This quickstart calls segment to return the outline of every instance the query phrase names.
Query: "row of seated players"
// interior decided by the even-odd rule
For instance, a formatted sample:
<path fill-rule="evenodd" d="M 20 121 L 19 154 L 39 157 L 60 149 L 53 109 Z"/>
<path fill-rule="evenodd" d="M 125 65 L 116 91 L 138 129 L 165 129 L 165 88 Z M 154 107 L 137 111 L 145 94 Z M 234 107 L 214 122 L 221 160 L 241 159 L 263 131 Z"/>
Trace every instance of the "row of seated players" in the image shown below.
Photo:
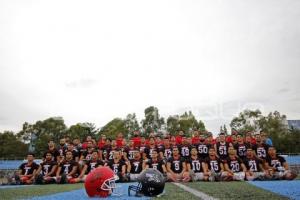
<path fill-rule="evenodd" d="M 19 174 L 14 177 L 15 181 L 20 184 L 43 183 L 71 183 L 84 182 L 87 174 L 94 169 L 101 166 L 107 166 L 112 169 L 120 182 L 132 181 L 136 181 L 142 171 L 147 168 L 155 168 L 165 175 L 167 181 L 181 181 L 185 182 L 192 181 L 228 181 L 235 180 L 239 181 L 246 180 L 276 180 L 281 179 L 290 180 L 294 179 L 297 175 L 289 170 L 288 164 L 284 158 L 276 154 L 276 149 L 272 146 L 268 148 L 268 155 L 265 160 L 258 158 L 251 147 L 247 148 L 246 155 L 243 159 L 239 158 L 235 149 L 231 145 L 228 149 L 228 157 L 222 160 L 216 153 L 215 148 L 209 148 L 208 158 L 200 158 L 196 147 L 191 147 L 191 156 L 188 158 L 181 156 L 178 147 L 174 146 L 172 149 L 172 156 L 166 160 L 160 158 L 159 153 L 156 149 L 152 150 L 150 159 L 142 159 L 140 151 L 135 151 L 132 159 L 125 159 L 120 150 L 113 151 L 113 158 L 110 160 L 100 160 L 98 151 L 94 150 L 90 160 L 85 160 L 82 166 L 73 159 L 73 153 L 69 149 L 65 153 L 65 159 L 58 164 L 54 159 L 51 152 L 47 152 L 44 161 L 38 166 L 34 161 L 34 156 L 30 153 L 27 158 L 29 162 L 21 164 Z"/>

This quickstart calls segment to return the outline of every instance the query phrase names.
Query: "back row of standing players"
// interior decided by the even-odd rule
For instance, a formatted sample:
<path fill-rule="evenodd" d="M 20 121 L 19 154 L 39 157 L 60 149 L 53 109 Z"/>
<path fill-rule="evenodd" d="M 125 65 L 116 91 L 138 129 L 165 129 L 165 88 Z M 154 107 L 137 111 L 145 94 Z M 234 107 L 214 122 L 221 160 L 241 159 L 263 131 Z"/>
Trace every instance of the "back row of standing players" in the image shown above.
<path fill-rule="evenodd" d="M 62 183 L 69 183 L 84 182 L 87 174 L 96 167 L 103 166 L 107 166 L 111 168 L 118 177 L 120 182 L 132 181 L 136 181 L 140 173 L 147 168 L 154 168 L 163 173 L 168 181 L 183 181 L 183 182 L 204 180 L 205 181 L 222 181 L 239 180 L 294 179 L 297 175 L 290 170 L 286 160 L 282 157 L 277 155 L 275 147 L 269 145 L 264 138 L 265 133 L 256 134 L 253 138 L 252 135 L 233 134 L 230 138 L 226 137 L 224 133 L 220 133 L 218 138 L 215 141 L 210 133 L 206 138 L 196 130 L 194 137 L 190 138 L 184 136 L 183 132 L 179 132 L 178 136 L 167 136 L 162 139 L 159 137 L 150 136 L 148 140 L 135 134 L 133 138 L 127 142 L 120 133 L 116 140 L 112 140 L 104 136 L 103 134 L 97 145 L 90 135 L 82 145 L 79 140 L 75 139 L 71 142 L 62 137 L 61 141 L 57 149 L 53 140 L 50 140 L 42 162 L 39 166 L 33 162 L 33 155 L 30 153 L 28 162 L 21 165 L 19 175 L 16 179 L 22 183 L 49 183 L 53 182 Z"/>

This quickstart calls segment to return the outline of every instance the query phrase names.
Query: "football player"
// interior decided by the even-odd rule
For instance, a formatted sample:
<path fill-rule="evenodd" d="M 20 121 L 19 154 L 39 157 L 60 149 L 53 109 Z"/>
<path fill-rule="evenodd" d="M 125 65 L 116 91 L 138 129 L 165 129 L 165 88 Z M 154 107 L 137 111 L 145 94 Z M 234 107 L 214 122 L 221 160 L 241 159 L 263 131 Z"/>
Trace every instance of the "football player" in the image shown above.
<path fill-rule="evenodd" d="M 144 163 L 143 169 L 151 168 L 156 169 L 166 176 L 167 172 L 166 165 L 165 166 L 165 161 L 163 159 L 159 159 L 158 153 L 157 150 L 153 150 L 152 152 L 151 159 L 150 159 L 145 162 Z"/>
<path fill-rule="evenodd" d="M 297 174 L 291 171 L 289 168 L 288 164 L 284 158 L 284 157 L 278 155 L 277 156 L 275 147 L 271 146 L 268 150 L 268 156 L 266 160 L 266 166 L 269 171 L 269 172 L 272 177 L 272 179 L 278 180 L 283 179 L 288 180 L 292 180 L 296 178 L 297 176 Z"/>
<path fill-rule="evenodd" d="M 239 158 L 244 159 L 246 156 L 246 152 L 248 147 L 250 147 L 250 146 L 244 143 L 244 139 L 241 133 L 238 133 L 237 136 L 237 143 L 234 145 L 233 145 L 237 152 L 237 156 L 238 154 Z"/>
<path fill-rule="evenodd" d="M 204 176 L 207 176 L 208 178 L 209 179 L 205 178 L 205 180 L 214 181 L 219 181 L 223 179 L 225 180 L 227 179 L 227 175 L 228 174 L 224 173 L 224 168 L 223 164 L 216 154 L 215 148 L 211 147 L 209 150 L 209 156 L 204 160 L 205 164 L 203 169 L 204 171 Z"/>
<path fill-rule="evenodd" d="M 229 147 L 228 150 L 229 155 L 227 159 L 224 164 L 224 167 L 226 171 L 228 176 L 228 180 L 232 180 L 243 181 L 245 178 L 246 167 L 245 166 L 241 159 L 236 155 L 236 151 L 233 147 Z"/>
<path fill-rule="evenodd" d="M 188 159 L 190 156 L 191 145 L 190 145 L 186 136 L 182 136 L 181 145 L 179 147 L 180 152 L 181 156 L 182 157 L 186 159 Z"/>
<path fill-rule="evenodd" d="M 145 159 L 146 156 L 146 159 L 150 159 L 151 157 L 152 151 L 154 150 L 158 151 L 155 141 L 155 138 L 154 137 L 150 137 L 149 140 L 149 144 L 144 150 L 144 154 L 143 158 Z"/>
<path fill-rule="evenodd" d="M 261 160 L 256 157 L 255 156 L 254 152 L 251 148 L 247 148 L 246 156 L 243 161 L 247 169 L 246 175 L 246 179 L 249 181 L 256 180 L 263 180 L 265 179 L 267 174 L 268 174 L 268 171 L 264 170 L 263 165 Z"/>
<path fill-rule="evenodd" d="M 46 152 L 44 153 L 43 158 L 44 159 L 46 159 L 46 154 L 47 152 L 51 152 L 53 156 L 52 159 L 56 161 L 58 161 L 60 157 L 60 153 L 55 147 L 55 145 L 54 140 L 49 140 L 48 143 L 48 148 Z"/>
<path fill-rule="evenodd" d="M 205 142 L 205 138 L 204 135 L 201 134 L 199 137 L 199 142 L 197 146 L 198 154 L 200 158 L 205 159 L 207 156 L 208 158 L 208 150 L 210 149 L 211 145 Z"/>
<path fill-rule="evenodd" d="M 73 160 L 73 155 L 71 151 L 66 151 L 66 157 L 59 165 L 56 174 L 56 182 L 59 183 L 75 183 L 77 175 L 78 164 L 77 162 Z"/>
<path fill-rule="evenodd" d="M 92 141 L 88 141 L 87 143 L 86 141 L 87 145 L 86 147 L 88 148 L 84 149 L 84 150 L 81 155 L 80 160 L 80 164 L 82 165 L 85 163 L 82 161 L 87 161 L 91 160 L 92 156 L 93 153 L 95 149 Z"/>
<path fill-rule="evenodd" d="M 217 142 L 214 146 L 215 149 L 219 158 L 223 161 L 227 159 L 228 155 L 228 148 L 233 145 L 231 143 L 227 143 L 226 140 L 225 133 L 220 133 L 219 136 L 219 142 Z"/>
<path fill-rule="evenodd" d="M 190 179 L 189 173 L 187 172 L 187 168 L 186 164 L 185 159 L 181 157 L 179 151 L 178 147 L 173 147 L 172 152 L 173 156 L 167 160 L 167 171 L 168 171 L 167 175 L 169 180 L 173 182 L 183 181 L 184 182 L 188 182 Z"/>
<path fill-rule="evenodd" d="M 113 160 L 109 160 L 105 165 L 109 166 L 111 168 L 115 175 L 117 175 L 119 179 L 118 182 L 123 182 L 128 181 L 128 178 L 126 176 L 126 164 L 121 158 L 122 156 L 120 151 L 114 151 L 114 153 Z"/>
<path fill-rule="evenodd" d="M 91 160 L 85 162 L 85 163 L 78 178 L 77 177 L 76 182 L 84 182 L 86 178 L 86 177 L 91 171 L 100 166 L 104 166 L 105 163 L 101 160 L 99 159 L 99 155 L 97 150 L 94 150 L 92 154 L 92 156 Z"/>
<path fill-rule="evenodd" d="M 143 169 L 143 160 L 141 159 L 141 155 L 139 151 L 137 149 L 134 153 L 134 159 L 130 160 L 129 164 L 127 168 L 127 172 L 129 175 L 129 180 L 132 181 L 137 181 L 139 176 Z"/>
<path fill-rule="evenodd" d="M 267 154 L 269 146 L 270 145 L 268 145 L 264 143 L 263 142 L 259 133 L 258 135 L 257 133 L 256 138 L 256 143 L 257 144 L 253 145 L 254 152 L 255 150 L 256 155 L 263 163 L 265 166 L 266 157 L 267 159 Z"/>
<path fill-rule="evenodd" d="M 27 162 L 24 163 L 19 166 L 19 169 L 13 179 L 13 183 L 18 184 L 32 184 L 34 181 L 37 169 L 38 169 L 39 165 L 37 165 L 34 161 L 34 154 L 32 153 L 28 153 L 27 156 Z"/>
<path fill-rule="evenodd" d="M 159 151 L 160 158 L 165 160 L 166 161 L 170 158 L 172 157 L 172 150 L 170 142 L 169 137 L 165 137 L 167 138 L 164 138 L 162 149 L 161 147 Z"/>
<path fill-rule="evenodd" d="M 205 164 L 202 160 L 202 159 L 198 157 L 197 147 L 192 147 L 191 150 L 191 156 L 188 160 L 187 158 L 187 168 L 190 174 L 191 178 L 193 181 L 197 181 L 204 180 L 204 173 L 203 169 Z M 209 177 L 205 177 L 206 179 Z"/>
<path fill-rule="evenodd" d="M 57 167 L 58 166 L 57 162 L 53 160 L 53 157 L 51 152 L 46 152 L 46 157 L 44 161 L 40 164 L 38 169 L 36 173 L 36 183 L 38 184 L 53 183 L 55 182 L 55 178 Z"/>

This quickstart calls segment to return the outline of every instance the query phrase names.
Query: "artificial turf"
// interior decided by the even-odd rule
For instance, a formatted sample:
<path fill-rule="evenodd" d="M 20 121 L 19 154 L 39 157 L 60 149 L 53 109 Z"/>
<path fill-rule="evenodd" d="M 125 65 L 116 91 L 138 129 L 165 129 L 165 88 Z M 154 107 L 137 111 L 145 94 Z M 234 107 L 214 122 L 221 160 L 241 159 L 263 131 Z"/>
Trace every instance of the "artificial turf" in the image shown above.
<path fill-rule="evenodd" d="M 268 191 L 254 186 L 246 182 L 194 182 L 190 183 L 185 184 L 192 188 L 200 191 L 206 193 L 206 194 L 219 199 L 269 199 L 276 200 L 283 199 L 288 199 L 288 198 Z"/>
<path fill-rule="evenodd" d="M 6 188 L 0 189 L 0 199 L 6 200 L 15 199 L 24 199 L 33 197 L 38 196 L 48 195 L 56 193 L 69 191 L 82 188 L 84 184 L 63 184 L 59 185 L 55 184 L 52 184 L 48 185 L 37 185 L 25 187 L 10 188 Z"/>
<path fill-rule="evenodd" d="M 154 198 L 152 199 L 163 200 L 180 200 L 184 199 L 193 200 L 198 200 L 199 198 L 188 192 L 187 192 L 171 183 L 166 183 L 165 188 L 165 193 L 159 197 Z"/>
<path fill-rule="evenodd" d="M 289 199 L 279 195 L 257 187 L 250 184 L 246 182 L 193 182 L 186 184 L 187 186 L 205 193 L 213 197 L 220 199 L 270 199 L 274 200 L 283 199 Z M 70 191 L 83 188 L 83 184 L 67 184 L 61 185 L 54 184 L 50 185 L 39 185 L 24 187 L 8 188 L 4 188 L 0 189 L 0 199 L 8 200 L 11 199 L 24 199 L 31 198 L 37 196 L 42 196 L 49 195 L 62 192 Z M 178 200 L 182 199 L 195 200 L 199 198 L 188 192 L 170 183 L 166 183 L 165 188 L 164 194 L 159 197 L 153 199 L 164 200 L 170 199 L 173 200 Z"/>

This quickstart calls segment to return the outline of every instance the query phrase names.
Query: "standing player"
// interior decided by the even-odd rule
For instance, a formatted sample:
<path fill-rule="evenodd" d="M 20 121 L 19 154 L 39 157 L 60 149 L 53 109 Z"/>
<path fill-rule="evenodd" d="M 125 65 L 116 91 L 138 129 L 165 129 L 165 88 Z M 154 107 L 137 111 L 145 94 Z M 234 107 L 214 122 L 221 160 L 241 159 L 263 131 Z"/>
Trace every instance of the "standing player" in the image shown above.
<path fill-rule="evenodd" d="M 270 175 L 272 175 L 272 179 L 276 179 L 275 180 L 279 179 L 292 180 L 296 178 L 297 176 L 298 175 L 290 170 L 289 169 L 288 163 L 286 161 L 283 157 L 276 154 L 276 150 L 275 147 L 271 146 L 273 147 L 269 147 L 268 152 L 268 156 L 266 162 L 266 166 L 269 171 Z"/>
<path fill-rule="evenodd" d="M 46 153 L 44 153 L 43 157 L 44 159 L 46 158 L 46 154 L 47 152 L 49 152 L 53 155 L 52 159 L 56 161 L 58 161 L 60 157 L 58 156 L 60 156 L 60 152 L 55 148 L 55 144 L 53 140 L 49 140 L 48 143 L 48 148 L 46 152 Z"/>
<path fill-rule="evenodd" d="M 267 157 L 267 154 L 269 146 L 262 141 L 260 134 L 257 134 L 256 137 L 256 143 L 257 144 L 253 145 L 253 149 L 254 149 L 256 154 L 258 158 L 262 160 L 263 164 L 265 164 L 265 161 Z"/>
<path fill-rule="evenodd" d="M 237 138 L 237 142 L 234 146 L 234 148 L 235 148 L 240 159 L 244 159 L 246 156 L 246 152 L 248 147 L 250 147 L 250 146 L 245 144 L 244 142 L 244 138 L 243 138 L 242 134 L 238 133 Z"/>
<path fill-rule="evenodd" d="M 73 160 L 73 155 L 71 151 L 66 151 L 66 156 L 65 160 L 60 163 L 57 170 L 56 175 L 56 182 L 59 183 L 75 183 L 75 179 L 77 175 L 78 163 Z"/>
<path fill-rule="evenodd" d="M 233 145 L 231 143 L 227 143 L 226 140 L 225 133 L 220 133 L 219 136 L 219 140 L 221 140 L 214 145 L 216 146 L 214 146 L 218 156 L 222 161 L 225 161 L 227 159 L 228 155 L 228 148 Z"/>
<path fill-rule="evenodd" d="M 92 141 L 88 141 L 87 143 L 86 141 L 86 147 L 82 153 L 81 157 L 80 158 L 81 163 L 83 164 L 82 161 L 87 161 L 91 160 L 92 156 L 92 152 L 93 153 L 95 149 L 94 148 L 93 142 Z"/>
<path fill-rule="evenodd" d="M 39 184 L 49 183 L 53 183 L 55 182 L 55 178 L 57 167 L 58 166 L 57 162 L 53 160 L 53 157 L 51 152 L 46 152 L 45 154 L 46 156 L 44 161 L 40 164 L 38 169 L 36 173 L 37 177 L 36 178 L 36 183 Z"/>
<path fill-rule="evenodd" d="M 134 141 L 132 140 L 130 140 L 127 147 L 124 148 L 123 153 L 123 158 L 125 161 L 129 161 L 133 159 L 134 159 L 134 153 L 139 150 L 139 148 L 135 146 L 134 145 Z"/>
<path fill-rule="evenodd" d="M 63 161 L 64 159 L 64 154 L 67 148 L 65 138 L 61 138 L 59 142 L 58 153 L 59 151 L 59 159 L 57 160 L 58 162 L 59 163 Z"/>
<path fill-rule="evenodd" d="M 166 161 L 170 158 L 172 157 L 172 149 L 170 143 L 169 137 L 165 137 L 163 143 L 164 141 L 162 148 L 160 150 L 159 154 L 161 159 L 164 159 Z"/>
<path fill-rule="evenodd" d="M 111 160 L 113 159 L 114 151 L 118 151 L 120 150 L 117 145 L 116 140 L 112 140 L 111 143 L 111 144 L 110 148 L 106 150 L 107 152 L 107 160 Z"/>
<path fill-rule="evenodd" d="M 20 165 L 19 170 L 13 179 L 13 182 L 14 180 L 16 184 L 32 184 L 34 180 L 36 172 L 39 166 L 34 162 L 34 154 L 32 153 L 28 153 L 27 156 L 27 162 Z"/>
<path fill-rule="evenodd" d="M 182 138 L 181 143 L 182 143 L 179 148 L 181 156 L 182 157 L 186 159 L 188 159 L 190 157 L 191 145 L 189 144 L 186 136 L 182 136 Z"/>
<path fill-rule="evenodd" d="M 173 182 L 183 181 L 184 182 L 188 182 L 190 179 L 189 173 L 187 171 L 186 162 L 185 164 L 185 159 L 180 156 L 178 147 L 173 147 L 172 154 L 173 152 L 173 156 L 167 161 L 167 175 L 169 180 Z"/>
<path fill-rule="evenodd" d="M 231 178 L 232 180 L 243 181 L 245 178 L 246 167 L 245 166 L 241 159 L 236 156 L 236 151 L 233 147 L 229 147 L 228 151 L 229 155 L 224 165 L 226 171 L 230 181 Z"/>
<path fill-rule="evenodd" d="M 202 159 L 198 157 L 197 147 L 192 147 L 191 150 L 191 157 L 185 161 L 187 161 L 187 168 L 193 181 L 197 181 L 204 180 L 204 173 L 203 169 L 205 164 L 202 160 Z M 205 177 L 206 179 L 208 178 L 206 177 Z"/>
<path fill-rule="evenodd" d="M 143 158 L 145 159 L 146 156 L 146 159 L 150 159 L 151 157 L 152 151 L 154 150 L 158 151 L 157 147 L 155 143 L 155 139 L 154 137 L 150 137 L 149 140 L 149 145 L 144 149 L 144 153 Z"/>
<path fill-rule="evenodd" d="M 79 162 L 79 153 L 77 149 L 75 149 L 74 145 L 71 141 L 71 143 L 68 143 L 67 148 L 67 150 L 72 152 L 73 156 L 73 159 L 77 162 Z M 65 157 L 65 153 L 64 151 L 64 155 Z"/>
<path fill-rule="evenodd" d="M 208 157 L 208 150 L 210 149 L 211 145 L 205 142 L 205 140 L 204 135 L 200 135 L 199 139 L 199 143 L 197 147 L 199 157 L 203 159 L 206 159 L 204 158 Z"/>

